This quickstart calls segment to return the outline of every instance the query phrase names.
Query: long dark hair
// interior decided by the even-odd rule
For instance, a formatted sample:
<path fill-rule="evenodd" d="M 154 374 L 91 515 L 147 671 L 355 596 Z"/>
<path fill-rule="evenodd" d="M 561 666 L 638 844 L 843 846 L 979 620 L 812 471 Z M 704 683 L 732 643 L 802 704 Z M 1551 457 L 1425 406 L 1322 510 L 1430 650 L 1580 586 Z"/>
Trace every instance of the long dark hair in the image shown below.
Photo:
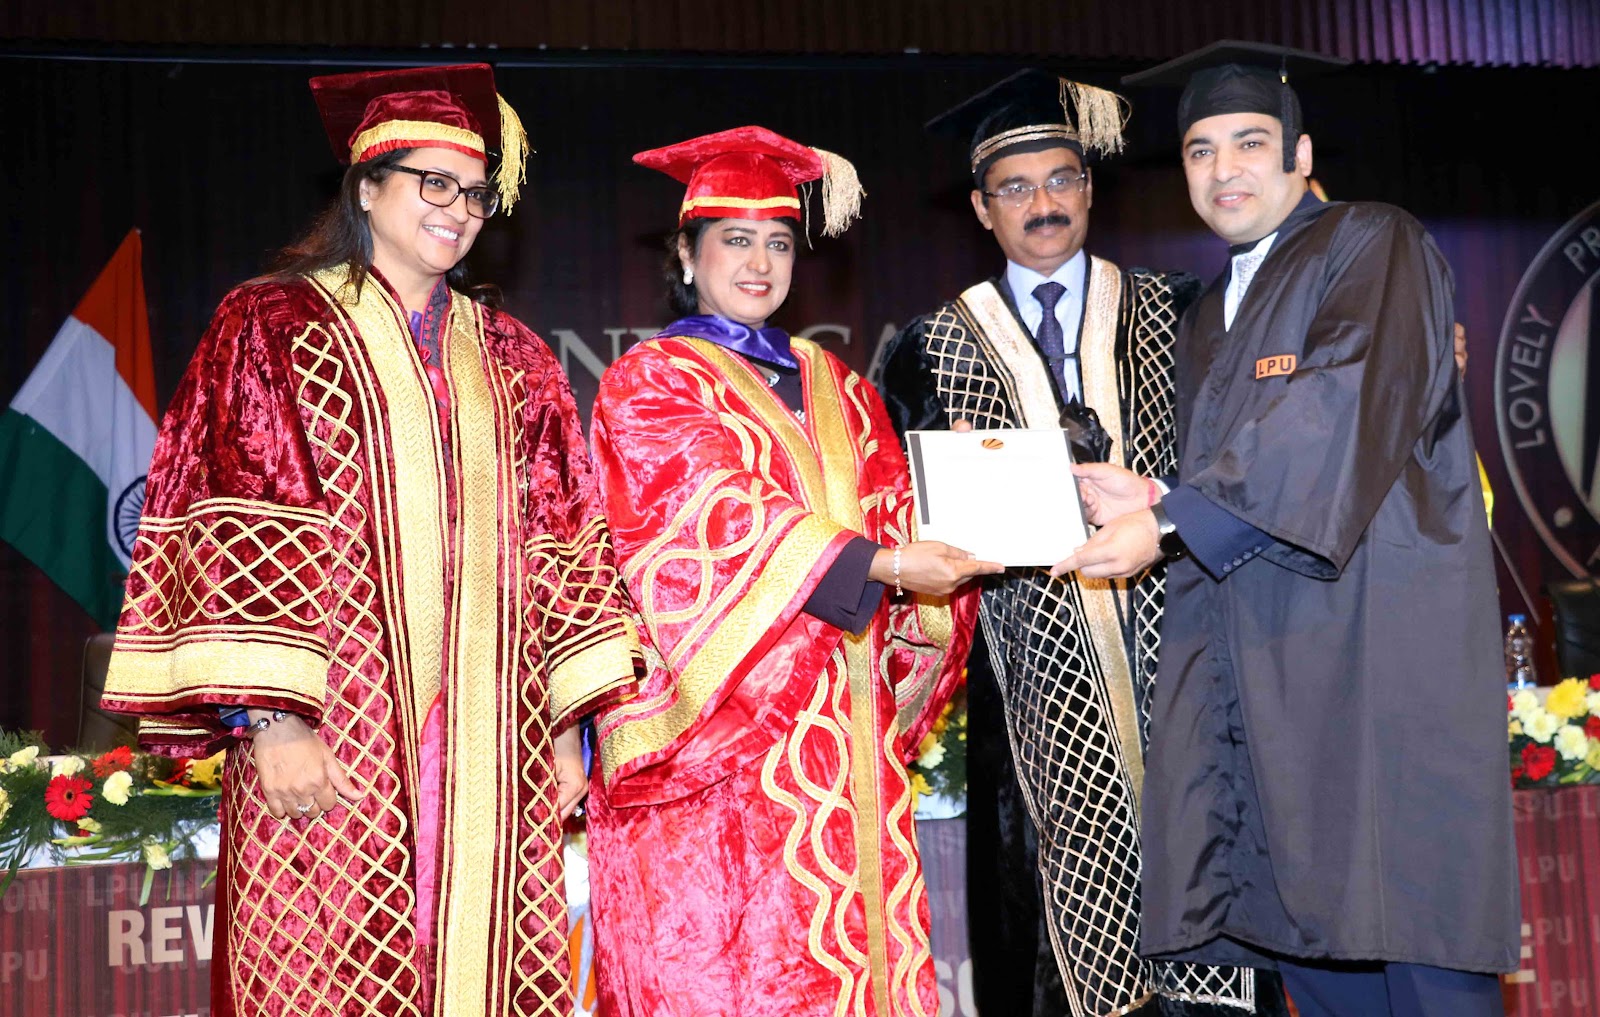
<path fill-rule="evenodd" d="M 663 273 L 667 286 L 667 304 L 675 319 L 700 314 L 696 284 L 683 282 L 683 266 L 679 256 L 680 238 L 686 241 L 692 258 L 698 254 L 700 242 L 705 231 L 722 219 L 695 218 L 689 220 L 666 236 L 667 255 L 663 264 Z M 800 221 L 791 217 L 780 217 L 776 220 L 789 227 L 796 240 L 796 251 L 803 235 Z"/>
<path fill-rule="evenodd" d="M 393 168 L 416 149 L 399 149 L 383 153 L 349 167 L 343 177 L 337 197 L 316 219 L 306 234 L 276 254 L 268 278 L 280 281 L 330 268 L 348 266 L 349 280 L 358 297 L 372 267 L 373 243 L 368 217 L 360 207 L 360 186 L 364 179 L 380 185 L 392 174 Z M 469 285 L 467 267 L 462 260 L 444 275 L 448 285 L 484 305 L 499 306 L 500 290 L 491 284 Z"/>

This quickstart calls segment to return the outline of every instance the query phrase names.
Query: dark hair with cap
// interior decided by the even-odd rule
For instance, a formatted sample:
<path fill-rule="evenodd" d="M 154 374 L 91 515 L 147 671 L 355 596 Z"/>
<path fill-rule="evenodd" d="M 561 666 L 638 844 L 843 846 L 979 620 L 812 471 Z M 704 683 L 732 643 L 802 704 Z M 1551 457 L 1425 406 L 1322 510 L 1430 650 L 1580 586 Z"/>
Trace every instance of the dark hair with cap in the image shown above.
<path fill-rule="evenodd" d="M 1271 44 L 1222 40 L 1144 71 L 1123 77 L 1126 85 L 1184 85 L 1178 104 L 1178 129 L 1180 140 L 1197 121 L 1215 116 L 1242 113 L 1254 113 L 1278 118 L 1283 128 L 1283 171 L 1294 172 L 1296 143 L 1304 131 L 1300 100 L 1289 82 L 1291 69 L 1296 78 L 1346 66 L 1350 61 Z"/>

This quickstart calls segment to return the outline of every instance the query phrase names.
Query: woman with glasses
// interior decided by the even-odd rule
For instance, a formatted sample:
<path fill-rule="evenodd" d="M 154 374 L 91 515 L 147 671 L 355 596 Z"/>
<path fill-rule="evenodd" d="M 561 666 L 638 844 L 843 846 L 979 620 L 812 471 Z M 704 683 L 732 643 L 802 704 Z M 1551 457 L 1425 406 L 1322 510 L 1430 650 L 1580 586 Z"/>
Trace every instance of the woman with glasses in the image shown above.
<path fill-rule="evenodd" d="M 706 136 L 634 157 L 688 185 L 669 247 L 669 286 L 678 320 L 619 359 L 603 377 L 594 414 L 594 455 L 624 577 L 647 634 L 648 675 L 636 699 L 604 709 L 596 721 L 601 769 L 590 804 L 591 876 L 601 1010 L 610 1017 L 937 1014 L 939 1003 L 929 943 L 929 916 L 913 829 L 914 798 L 904 765 L 956 686 L 971 634 L 973 598 L 944 599 L 965 580 L 1001 569 L 941 543 L 914 541 L 905 457 L 873 387 L 820 347 L 768 324 L 788 296 L 797 250 L 806 243 L 798 184 L 823 178 L 824 232 L 841 232 L 860 193 L 848 164 L 755 126 Z"/>
<path fill-rule="evenodd" d="M 638 643 L 617 578 L 571 394 L 555 357 L 525 325 L 462 292 L 462 261 L 491 215 L 515 199 L 525 139 L 485 65 L 319 77 L 311 83 L 336 153 L 350 163 L 337 199 L 269 277 L 240 286 L 223 300 L 161 426 L 105 702 L 140 716 L 145 743 L 184 756 L 229 743 L 218 888 L 213 1010 L 220 1014 L 569 1014 L 560 824 L 587 788 L 574 719 L 632 686 Z M 502 162 L 491 178 L 489 138 L 499 138 Z"/>

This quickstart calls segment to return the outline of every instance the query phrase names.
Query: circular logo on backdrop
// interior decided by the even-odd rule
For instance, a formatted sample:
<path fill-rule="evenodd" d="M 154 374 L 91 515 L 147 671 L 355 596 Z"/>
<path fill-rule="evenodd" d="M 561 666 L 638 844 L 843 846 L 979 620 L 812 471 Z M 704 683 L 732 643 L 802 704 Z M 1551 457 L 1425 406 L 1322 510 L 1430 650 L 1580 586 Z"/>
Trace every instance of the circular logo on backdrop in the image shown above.
<path fill-rule="evenodd" d="M 116 499 L 113 509 L 113 531 L 119 547 L 125 557 L 131 558 L 145 500 L 146 476 L 141 476 L 126 487 Z"/>
<path fill-rule="evenodd" d="M 1598 201 L 1569 222 L 1546 243 L 1520 282 L 1506 316 L 1496 355 L 1495 401 L 1498 430 L 1504 457 L 1520 502 L 1549 549 L 1568 570 L 1580 577 L 1600 570 L 1600 292 L 1600 205 Z"/>

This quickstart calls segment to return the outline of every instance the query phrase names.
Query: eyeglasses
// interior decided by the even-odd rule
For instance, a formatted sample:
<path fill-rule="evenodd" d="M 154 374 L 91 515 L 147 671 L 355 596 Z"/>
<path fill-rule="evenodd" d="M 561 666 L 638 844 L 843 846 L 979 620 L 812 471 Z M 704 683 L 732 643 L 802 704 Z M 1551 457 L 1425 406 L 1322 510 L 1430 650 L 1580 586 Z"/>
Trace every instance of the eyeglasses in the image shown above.
<path fill-rule="evenodd" d="M 1064 174 L 1052 177 L 1041 184 L 1034 185 L 1018 183 L 1011 184 L 1001 187 L 995 192 L 982 191 L 985 197 L 994 199 L 1004 206 L 1015 208 L 1022 207 L 1031 202 L 1035 191 L 1042 189 L 1051 197 L 1061 197 L 1074 190 L 1081 191 L 1085 188 L 1089 174 L 1085 171 L 1077 174 Z"/>
<path fill-rule="evenodd" d="M 481 219 L 486 219 L 494 215 L 498 208 L 500 200 L 499 192 L 488 186 L 463 188 L 457 180 L 441 173 L 395 164 L 390 169 L 419 176 L 419 194 L 423 200 L 437 207 L 450 207 L 462 195 L 466 195 L 466 209 L 469 215 Z"/>

